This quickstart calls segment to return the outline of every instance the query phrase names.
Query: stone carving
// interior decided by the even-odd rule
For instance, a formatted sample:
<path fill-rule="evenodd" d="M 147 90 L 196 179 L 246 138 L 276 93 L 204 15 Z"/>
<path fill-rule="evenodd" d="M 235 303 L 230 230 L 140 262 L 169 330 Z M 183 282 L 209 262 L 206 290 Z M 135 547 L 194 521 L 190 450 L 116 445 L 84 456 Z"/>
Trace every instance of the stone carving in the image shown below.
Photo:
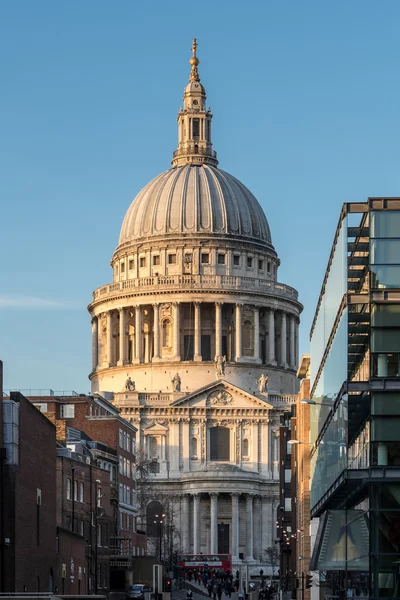
<path fill-rule="evenodd" d="M 172 379 L 171 382 L 173 387 L 173 391 L 176 392 L 180 392 L 181 390 L 181 379 L 179 375 L 179 373 L 176 373 Z"/>
<path fill-rule="evenodd" d="M 220 355 L 215 357 L 215 365 L 217 376 L 221 376 L 225 375 L 225 370 L 226 356 L 224 355 L 225 356 Z"/>
<path fill-rule="evenodd" d="M 257 381 L 258 385 L 258 389 L 260 393 L 264 393 L 268 391 L 268 376 L 264 375 L 266 374 L 261 374 L 261 375 Z"/>
<path fill-rule="evenodd" d="M 130 376 L 128 374 L 128 377 L 125 383 L 125 390 L 129 392 L 131 392 L 135 391 L 135 382 L 133 381 L 132 380 Z"/>
<path fill-rule="evenodd" d="M 210 394 L 208 398 L 210 405 L 228 405 L 233 403 L 233 397 L 227 391 L 223 390 L 216 390 Z"/>

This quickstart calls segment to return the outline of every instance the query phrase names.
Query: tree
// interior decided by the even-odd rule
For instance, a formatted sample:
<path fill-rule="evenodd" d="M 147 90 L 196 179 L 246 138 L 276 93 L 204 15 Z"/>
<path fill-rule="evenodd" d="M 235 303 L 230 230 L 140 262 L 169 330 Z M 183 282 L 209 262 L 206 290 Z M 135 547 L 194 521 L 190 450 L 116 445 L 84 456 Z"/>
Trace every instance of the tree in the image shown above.
<path fill-rule="evenodd" d="M 275 573 L 275 568 L 279 565 L 280 561 L 280 554 L 278 548 L 275 546 L 270 546 L 265 549 L 264 552 L 266 556 L 266 563 L 271 566 L 272 570 L 272 574 L 274 577 Z"/>

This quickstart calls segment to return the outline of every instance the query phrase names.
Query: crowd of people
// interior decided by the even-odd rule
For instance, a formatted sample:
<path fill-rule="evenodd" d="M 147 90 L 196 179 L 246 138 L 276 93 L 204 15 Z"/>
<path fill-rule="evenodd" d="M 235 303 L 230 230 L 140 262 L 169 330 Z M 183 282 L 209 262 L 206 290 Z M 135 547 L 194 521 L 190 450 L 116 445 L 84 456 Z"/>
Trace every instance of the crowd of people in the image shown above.
<path fill-rule="evenodd" d="M 188 570 L 185 577 L 188 582 L 193 582 L 203 586 L 207 589 L 209 597 L 213 600 L 221 600 L 223 595 L 231 599 L 232 592 L 240 592 L 240 574 L 237 569 L 235 576 L 229 571 L 222 571 L 203 569 L 197 570 Z M 258 600 L 272 600 L 278 591 L 278 587 L 276 583 L 261 576 L 261 579 L 257 588 L 258 594 Z M 246 583 L 243 579 L 242 586 L 243 596 L 247 598 L 247 592 L 256 590 L 256 584 L 250 583 L 249 590 L 246 590 Z M 187 600 L 191 600 L 192 594 L 188 592 Z"/>

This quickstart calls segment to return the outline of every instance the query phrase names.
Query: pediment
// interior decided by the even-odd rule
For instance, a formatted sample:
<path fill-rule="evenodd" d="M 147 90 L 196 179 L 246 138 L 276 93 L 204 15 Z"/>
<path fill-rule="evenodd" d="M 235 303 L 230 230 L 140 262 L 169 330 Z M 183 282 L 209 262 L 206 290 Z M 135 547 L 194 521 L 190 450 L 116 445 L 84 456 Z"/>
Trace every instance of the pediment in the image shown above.
<path fill-rule="evenodd" d="M 266 399 L 258 397 L 234 385 L 223 380 L 219 380 L 203 387 L 175 401 L 171 406 L 186 406 L 190 407 L 197 406 L 221 408 L 258 408 L 271 409 L 275 408 L 267 401 L 267 394 L 265 395 Z"/>
<path fill-rule="evenodd" d="M 154 424 L 144 429 L 143 432 L 146 436 L 146 434 L 159 435 L 164 435 L 167 433 L 168 429 L 167 427 L 161 424 L 157 423 Z"/>

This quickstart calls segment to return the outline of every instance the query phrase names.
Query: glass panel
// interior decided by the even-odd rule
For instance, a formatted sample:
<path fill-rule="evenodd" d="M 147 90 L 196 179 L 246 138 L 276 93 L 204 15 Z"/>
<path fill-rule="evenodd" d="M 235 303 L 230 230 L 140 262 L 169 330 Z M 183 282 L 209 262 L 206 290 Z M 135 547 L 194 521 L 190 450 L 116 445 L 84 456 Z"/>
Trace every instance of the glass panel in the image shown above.
<path fill-rule="evenodd" d="M 383 240 L 370 240 L 370 260 L 371 264 L 400 264 L 400 239 L 387 239 Z"/>
<path fill-rule="evenodd" d="M 383 392 L 381 393 L 373 393 L 371 401 L 371 414 L 374 415 L 400 415 L 400 394 L 394 393 Z"/>
<path fill-rule="evenodd" d="M 400 441 L 400 418 L 392 417 L 376 417 L 372 420 L 371 427 L 371 441 Z"/>
<path fill-rule="evenodd" d="M 400 355 L 396 353 L 382 353 L 372 355 L 372 373 L 374 377 L 396 377 L 400 376 Z"/>
<path fill-rule="evenodd" d="M 392 328 L 374 328 L 371 332 L 371 352 L 400 352 L 400 329 Z"/>
<path fill-rule="evenodd" d="M 371 280 L 370 282 L 371 288 L 400 288 L 400 266 L 375 266 L 371 265 Z"/>
<path fill-rule="evenodd" d="M 376 304 L 371 306 L 371 325 L 374 327 L 400 327 L 400 304 Z"/>
<path fill-rule="evenodd" d="M 400 444 L 397 442 L 375 442 L 371 444 L 371 449 L 372 453 L 371 458 L 371 464 L 381 466 L 400 466 Z"/>
<path fill-rule="evenodd" d="M 370 216 L 370 237 L 380 238 L 389 237 L 397 238 L 399 236 L 400 226 L 400 211 L 371 211 Z"/>

